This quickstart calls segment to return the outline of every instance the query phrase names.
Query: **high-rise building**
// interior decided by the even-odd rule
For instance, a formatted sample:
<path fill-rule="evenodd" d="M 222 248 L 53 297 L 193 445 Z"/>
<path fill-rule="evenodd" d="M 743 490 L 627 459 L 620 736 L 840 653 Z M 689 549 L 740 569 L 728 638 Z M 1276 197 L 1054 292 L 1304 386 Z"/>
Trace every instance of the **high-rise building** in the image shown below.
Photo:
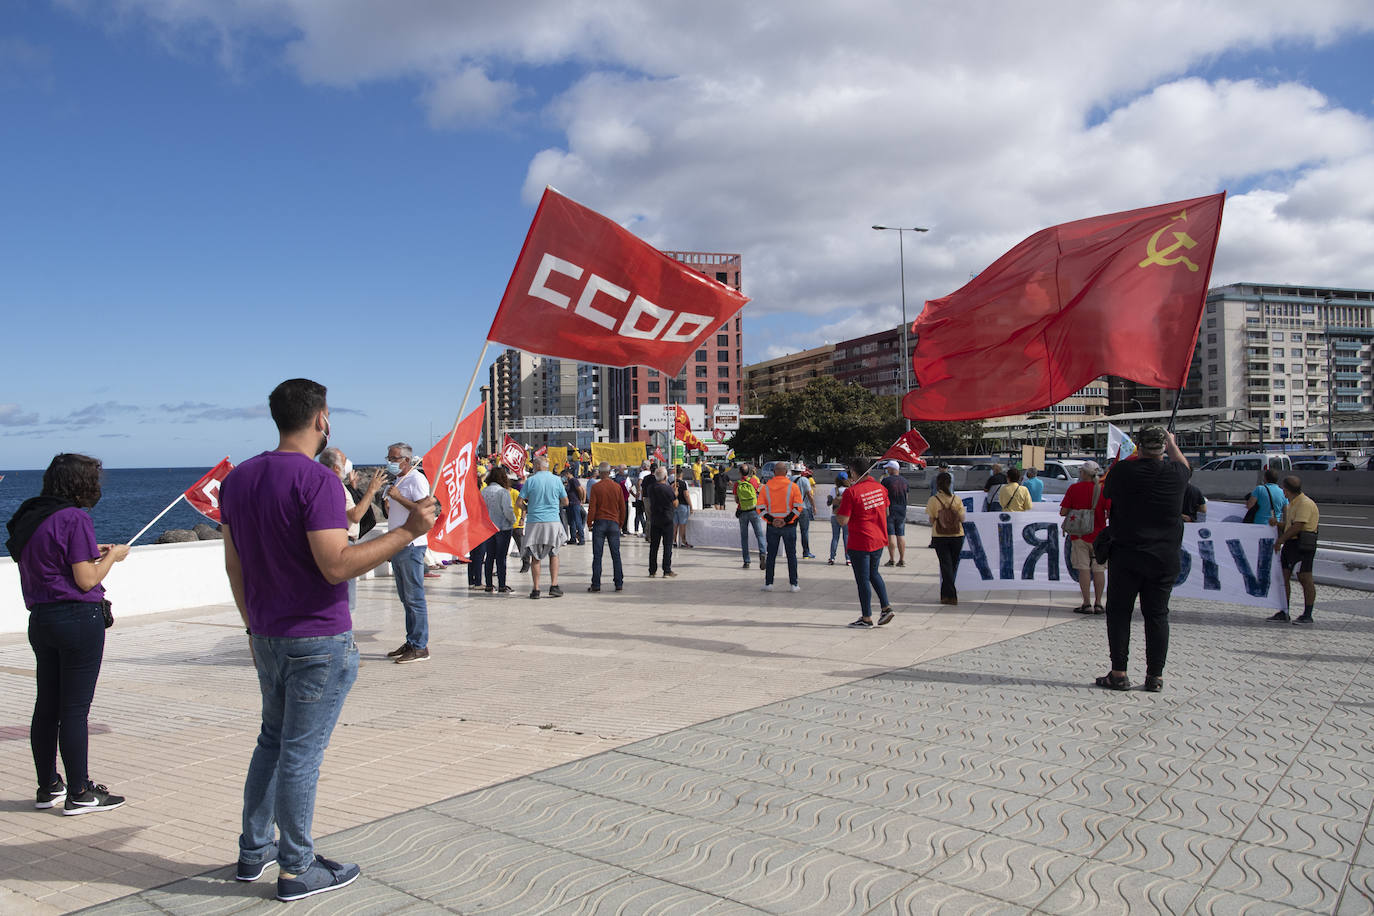
<path fill-rule="evenodd" d="M 1374 401 L 1371 373 L 1371 345 L 1374 341 L 1374 291 L 1342 288 L 1238 283 L 1209 290 L 1194 357 L 1197 394 L 1206 408 L 1241 407 L 1260 428 L 1259 438 L 1267 442 L 1304 442 L 1335 447 L 1361 444 L 1369 435 L 1335 428 L 1335 443 L 1328 442 L 1327 419 L 1371 411 Z"/>
<path fill-rule="evenodd" d="M 709 419 L 717 403 L 738 404 L 741 396 L 742 362 L 742 318 L 738 313 L 714 332 L 676 377 L 667 377 L 655 369 L 640 367 L 607 370 L 603 393 L 607 406 L 605 412 L 612 438 L 648 441 L 651 432 L 638 429 L 639 405 L 699 404 L 703 406 Z M 742 290 L 741 258 L 740 254 L 677 251 L 665 251 L 668 256 L 736 290 Z"/>
<path fill-rule="evenodd" d="M 509 348 L 496 358 L 489 372 L 488 440 L 499 446 L 503 432 L 516 429 L 527 430 L 516 437 L 526 444 L 560 446 L 574 440 L 577 432 L 573 427 L 577 418 L 578 364 L 572 361 L 540 356 Z"/>
<path fill-rule="evenodd" d="M 764 400 L 772 394 L 803 389 L 814 379 L 820 376 L 833 374 L 833 356 L 836 345 L 828 344 L 823 346 L 749 365 L 743 368 L 743 379 L 741 408 L 747 412 L 756 412 Z"/>
<path fill-rule="evenodd" d="M 902 351 L 902 327 L 891 329 L 840 342 L 834 345 L 832 360 L 832 374 L 843 383 L 857 384 L 876 395 L 900 395 L 905 393 L 904 385 L 906 376 L 903 370 Z"/>

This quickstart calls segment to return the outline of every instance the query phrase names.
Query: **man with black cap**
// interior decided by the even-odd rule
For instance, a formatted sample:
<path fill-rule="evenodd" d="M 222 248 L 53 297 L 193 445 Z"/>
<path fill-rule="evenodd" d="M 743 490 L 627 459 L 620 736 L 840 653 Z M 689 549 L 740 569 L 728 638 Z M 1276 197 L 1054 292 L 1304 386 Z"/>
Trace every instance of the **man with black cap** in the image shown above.
<path fill-rule="evenodd" d="M 1144 622 L 1146 647 L 1146 676 L 1143 689 L 1154 692 L 1162 691 L 1169 632 L 1167 616 L 1172 587 L 1180 572 L 1180 552 L 1183 533 L 1182 505 L 1189 480 L 1189 467 L 1171 432 L 1157 425 L 1140 431 L 1137 457 L 1116 463 L 1107 475 L 1103 495 L 1110 502 L 1111 574 L 1108 580 L 1106 609 L 1111 671 L 1095 680 L 1098 686 L 1122 691 L 1131 687 L 1127 672 L 1132 612 L 1138 597 Z"/>

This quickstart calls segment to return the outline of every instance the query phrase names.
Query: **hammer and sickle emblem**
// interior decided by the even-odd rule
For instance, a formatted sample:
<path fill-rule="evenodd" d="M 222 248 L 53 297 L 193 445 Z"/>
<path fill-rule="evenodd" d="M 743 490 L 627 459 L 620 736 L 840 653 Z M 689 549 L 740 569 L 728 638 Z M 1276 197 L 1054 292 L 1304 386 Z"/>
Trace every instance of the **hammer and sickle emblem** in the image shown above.
<path fill-rule="evenodd" d="M 1142 268 L 1154 264 L 1165 266 L 1181 263 L 1191 272 L 1197 272 L 1199 267 L 1185 256 L 1180 255 L 1170 258 L 1169 256 L 1180 248 L 1189 249 L 1195 248 L 1198 243 L 1184 232 L 1173 232 L 1175 242 L 1161 250 L 1157 246 L 1160 238 L 1168 228 L 1167 223 L 1151 237 L 1147 245 L 1147 257 L 1137 265 Z M 1170 222 L 1187 218 L 1186 210 L 1171 218 Z"/>

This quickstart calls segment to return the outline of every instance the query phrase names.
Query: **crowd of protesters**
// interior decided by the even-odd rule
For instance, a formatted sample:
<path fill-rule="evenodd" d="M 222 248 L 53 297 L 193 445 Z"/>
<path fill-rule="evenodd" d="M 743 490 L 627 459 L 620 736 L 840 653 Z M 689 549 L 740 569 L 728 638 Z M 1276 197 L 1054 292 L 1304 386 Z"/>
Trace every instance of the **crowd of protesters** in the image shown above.
<path fill-rule="evenodd" d="M 357 577 L 389 560 L 405 621 L 405 642 L 388 654 L 398 665 L 429 660 L 429 618 L 424 586 L 428 533 L 440 514 L 427 478 L 404 441 L 387 447 L 385 468 L 362 477 L 338 448 L 329 448 L 329 410 L 323 385 L 293 378 L 272 391 L 268 406 L 279 435 L 278 447 L 239 464 L 222 484 L 221 503 L 226 572 L 248 636 L 262 694 L 262 726 L 246 772 L 236 878 L 251 882 L 277 864 L 277 898 L 288 901 L 343 887 L 359 877 L 360 868 L 316 854 L 310 830 L 320 760 L 357 673 L 359 654 L 351 633 Z M 643 532 L 648 541 L 648 575 L 675 579 L 674 549 L 690 548 L 692 505 L 719 512 L 733 496 L 744 570 L 758 557 L 766 591 L 773 591 L 781 552 L 791 592 L 800 592 L 800 559 L 814 559 L 809 538 L 818 492 L 810 472 L 779 460 L 765 481 L 748 462 L 738 466 L 590 465 L 580 456 L 557 476 L 543 455 L 533 457 L 521 481 L 498 461 L 483 462 L 481 498 L 495 532 L 467 556 L 469 587 L 489 593 L 511 594 L 507 563 L 513 544 L 533 585 L 528 597 L 561 597 L 559 551 L 591 541 L 590 593 L 601 592 L 607 552 L 614 591 L 626 588 L 621 539 Z M 111 810 L 126 800 L 90 779 L 88 717 L 112 612 L 101 582 L 130 549 L 97 543 L 88 510 L 101 498 L 101 463 L 84 455 L 62 454 L 46 470 L 41 495 L 25 502 L 10 521 L 8 546 L 18 565 L 37 668 L 37 689 L 30 738 L 38 785 L 35 806 L 74 815 Z M 1168 650 L 1168 613 L 1185 523 L 1202 518 L 1207 505 L 1171 432 L 1149 426 L 1139 433 L 1138 454 L 1107 469 L 1086 461 L 1058 506 L 1082 598 L 1077 613 L 1105 615 L 1110 669 L 1095 682 L 1112 691 L 1128 689 L 1131 620 L 1138 603 L 1145 631 L 1145 691 L 1161 691 Z M 842 557 L 854 576 L 860 613 L 851 628 L 881 628 L 896 619 L 893 595 L 880 567 L 905 567 L 909 486 L 897 462 L 855 461 L 838 473 L 826 502 L 832 512 L 828 565 Z M 1276 613 L 1271 621 L 1312 624 L 1315 599 L 1313 568 L 1320 512 L 1297 478 L 1268 471 L 1247 500 L 1247 521 L 1273 526 L 1287 597 L 1295 574 L 1302 592 L 1303 614 Z M 942 604 L 958 605 L 957 573 L 965 539 L 966 509 L 946 464 L 931 472 L 927 512 Z M 1028 512 L 1045 494 L 1035 470 L 992 465 L 982 509 Z M 368 537 L 381 513 L 389 522 L 386 534 Z"/>

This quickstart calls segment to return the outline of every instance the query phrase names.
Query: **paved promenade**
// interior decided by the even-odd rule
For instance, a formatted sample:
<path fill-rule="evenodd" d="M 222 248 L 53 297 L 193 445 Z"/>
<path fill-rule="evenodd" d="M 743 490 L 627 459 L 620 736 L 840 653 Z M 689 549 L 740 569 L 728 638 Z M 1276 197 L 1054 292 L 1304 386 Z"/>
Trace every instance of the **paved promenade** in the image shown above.
<path fill-rule="evenodd" d="M 645 579 L 643 542 L 626 544 L 633 571 L 624 593 L 586 594 L 586 548 L 569 549 L 564 599 L 470 596 L 459 568 L 430 583 L 434 661 L 401 668 L 381 658 L 401 640 L 400 611 L 387 582 L 364 583 L 357 625 L 365 662 L 324 765 L 316 824 L 322 853 L 364 866 L 354 888 L 288 906 L 308 912 L 1170 912 L 1374 912 L 1374 855 L 1367 838 L 1374 770 L 1374 601 L 1325 589 L 1314 630 L 1264 625 L 1259 610 L 1175 601 L 1173 650 L 1164 694 L 1110 693 L 1086 685 L 1106 668 L 1102 620 L 1070 614 L 1070 601 L 1037 594 L 966 595 L 957 609 L 938 605 L 931 552 L 913 548 L 908 570 L 889 570 L 900 617 L 885 629 L 848 631 L 856 604 L 847 568 L 806 561 L 801 594 L 758 592 L 761 577 L 725 550 L 682 551 L 676 581 Z M 108 900 L 104 913 L 204 913 L 277 911 L 270 879 L 246 886 L 230 880 L 241 780 L 256 729 L 256 691 L 244 639 L 228 607 L 122 622 L 112 633 L 93 718 L 92 774 L 131 800 L 116 812 L 71 819 L 32 810 L 27 734 L 33 659 L 21 639 L 0 642 L 6 801 L 0 808 L 0 912 L 61 912 Z"/>

